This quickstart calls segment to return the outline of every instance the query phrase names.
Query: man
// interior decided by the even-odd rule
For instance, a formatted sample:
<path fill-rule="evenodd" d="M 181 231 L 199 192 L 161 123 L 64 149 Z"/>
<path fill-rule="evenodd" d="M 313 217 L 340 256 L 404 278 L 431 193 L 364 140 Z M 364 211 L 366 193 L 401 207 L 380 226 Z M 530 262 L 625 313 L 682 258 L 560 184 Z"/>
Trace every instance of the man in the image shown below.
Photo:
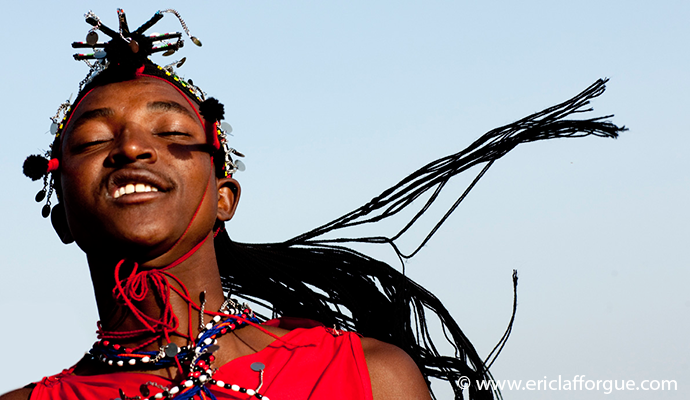
<path fill-rule="evenodd" d="M 196 92 L 180 90 L 169 73 L 132 51 L 122 56 L 117 52 L 131 50 L 134 40 L 146 47 L 146 38 L 134 34 L 129 42 L 117 38 L 106 47 L 114 72 L 106 71 L 82 91 L 62 125 L 51 152 L 54 183 L 60 202 L 52 217 L 55 229 L 64 242 L 74 240 L 87 255 L 100 317 L 100 334 L 123 348 L 136 348 L 133 354 L 187 346 L 206 330 L 204 310 L 221 310 L 226 300 L 220 278 L 213 241 L 215 225 L 231 219 L 239 202 L 240 186 L 214 157 L 221 155 L 216 121 L 202 118 Z M 356 398 L 430 398 L 427 386 L 414 362 L 405 352 L 387 343 L 321 328 L 321 335 L 328 335 L 335 354 L 325 355 L 343 364 L 337 369 L 327 363 L 320 370 L 316 359 L 300 357 L 301 351 L 291 348 L 291 361 L 267 363 L 261 371 L 262 390 L 256 387 L 257 373 L 249 371 L 251 382 L 239 392 L 218 384 L 218 379 L 193 383 L 207 393 L 206 383 L 217 383 L 210 393 L 238 394 L 245 399 L 248 391 L 258 397 L 289 398 L 303 392 L 307 397 Z M 174 355 L 175 363 L 162 369 L 140 363 L 126 371 L 147 371 L 122 379 L 122 367 L 102 357 L 86 357 L 68 372 L 7 394 L 1 399 L 54 398 L 73 393 L 78 399 L 96 395 L 106 398 L 142 396 L 139 388 L 154 377 L 163 377 L 168 396 L 194 367 L 194 362 Z M 280 346 L 284 336 L 292 331 L 276 326 L 260 326 L 250 321 L 227 334 L 217 336 L 210 368 L 218 369 L 242 357 L 261 353 L 275 341 Z M 129 270 L 129 285 L 137 275 L 141 279 L 132 293 L 114 290 L 122 287 L 120 268 Z M 118 390 L 92 392 L 93 378 Z M 203 294 L 202 312 L 191 312 L 198 305 L 188 297 Z M 316 343 L 299 343 L 299 335 L 292 335 L 289 343 L 308 349 Z M 162 71 L 157 76 L 144 74 L 145 69 Z M 292 376 L 291 386 L 280 388 Z M 349 389 L 340 388 L 346 378 Z M 238 326 L 244 321 L 232 319 Z M 236 372 L 227 372 L 237 380 Z"/>
<path fill-rule="evenodd" d="M 581 126 L 572 121 L 559 121 L 553 131 L 546 130 L 555 119 L 545 117 L 563 107 L 573 112 L 604 90 L 601 81 L 573 100 L 487 134 L 464 151 L 425 166 L 353 213 L 286 243 L 273 246 L 222 246 L 223 223 L 233 217 L 240 194 L 239 184 L 231 177 L 236 165 L 219 124 L 223 117 L 222 106 L 188 81 L 181 80 L 168 68 L 155 65 L 147 59 L 156 49 L 175 51 L 180 45 L 153 46 L 161 36 L 144 36 L 144 31 L 162 17 L 162 11 L 138 29 L 130 32 L 121 10 L 119 33 L 106 27 L 91 13 L 86 20 L 113 39 L 101 45 L 87 35 L 87 43 L 79 46 L 103 49 L 84 56 L 106 61 L 97 61 L 74 103 L 64 109 L 64 118 L 56 120 L 55 140 L 48 159 L 29 158 L 24 173 L 35 179 L 44 178 L 45 187 L 38 197 L 50 197 L 54 187 L 60 202 L 54 207 L 46 206 L 56 231 L 65 243 L 74 240 L 87 255 L 100 316 L 99 341 L 77 366 L 2 398 L 114 398 L 129 399 L 222 397 L 227 398 L 430 398 L 423 374 L 447 379 L 459 397 L 458 376 L 471 377 L 470 398 L 491 398 L 491 392 L 476 390 L 477 378 L 490 378 L 487 368 L 439 301 L 432 295 L 387 265 L 347 249 L 329 245 L 308 249 L 298 246 L 320 243 L 313 238 L 354 223 L 375 210 L 399 210 L 421 194 L 480 161 L 490 164 L 521 142 L 577 134 L 577 127 L 602 136 L 615 136 L 621 128 L 592 120 Z M 226 291 L 266 300 L 280 314 L 312 318 L 335 328 L 287 319 L 259 324 L 251 311 L 225 298 Z M 441 357 L 431 343 L 423 312 L 426 307 L 439 314 L 460 356 Z M 341 327 L 355 327 L 360 332 L 404 347 L 406 351 L 385 342 L 342 331 Z M 309 284 L 328 292 L 329 299 L 308 288 Z M 351 312 L 329 310 L 331 304 L 345 307 Z M 365 238 L 393 244 L 395 239 Z"/>

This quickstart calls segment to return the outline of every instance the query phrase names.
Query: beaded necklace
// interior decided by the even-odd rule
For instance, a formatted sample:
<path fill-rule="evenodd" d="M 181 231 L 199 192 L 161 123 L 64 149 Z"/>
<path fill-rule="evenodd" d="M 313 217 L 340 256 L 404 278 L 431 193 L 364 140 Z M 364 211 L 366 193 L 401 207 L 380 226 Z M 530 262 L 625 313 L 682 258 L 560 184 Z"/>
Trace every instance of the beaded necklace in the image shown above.
<path fill-rule="evenodd" d="M 130 367 L 162 368 L 177 365 L 190 366 L 184 380 L 180 383 L 171 387 L 166 387 L 153 382 L 148 382 L 140 387 L 141 396 L 128 396 L 120 389 L 120 398 L 114 400 L 156 400 L 164 398 L 183 400 L 191 399 L 195 397 L 217 399 L 205 385 L 209 384 L 239 392 L 264 400 L 271 400 L 258 392 L 263 384 L 263 364 L 258 362 L 251 365 L 252 369 L 260 373 L 260 385 L 255 389 L 244 388 L 236 384 L 230 384 L 212 378 L 216 371 L 211 365 L 215 359 L 213 354 L 218 348 L 217 339 L 226 334 L 247 325 L 254 325 L 260 322 L 248 305 L 244 303 L 241 308 L 235 301 L 227 300 L 221 311 L 225 311 L 224 316 L 216 315 L 211 322 L 203 326 L 197 338 L 188 346 L 179 347 L 174 343 L 170 343 L 156 351 L 138 351 L 104 340 L 97 341 L 89 352 L 96 360 L 111 366 Z M 149 386 L 161 389 L 158 393 L 152 395 Z M 231 308 L 225 308 L 229 304 Z"/>

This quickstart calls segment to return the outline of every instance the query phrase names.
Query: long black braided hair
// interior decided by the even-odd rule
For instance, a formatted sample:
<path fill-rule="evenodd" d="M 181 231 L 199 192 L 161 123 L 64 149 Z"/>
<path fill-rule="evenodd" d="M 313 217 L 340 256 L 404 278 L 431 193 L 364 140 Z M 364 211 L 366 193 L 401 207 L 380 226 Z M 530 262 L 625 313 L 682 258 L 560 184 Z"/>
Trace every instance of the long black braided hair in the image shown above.
<path fill-rule="evenodd" d="M 607 121 L 610 116 L 579 120 L 567 119 L 570 115 L 590 111 L 589 101 L 604 92 L 606 80 L 599 80 L 578 95 L 562 103 L 486 133 L 465 149 L 427 164 L 362 206 L 332 221 L 282 243 L 250 244 L 233 242 L 224 231 L 216 237 L 215 246 L 224 288 L 233 295 L 259 303 L 272 311 L 273 315 L 309 318 L 337 328 L 350 330 L 400 347 L 411 356 L 429 383 L 431 377 L 446 380 L 451 386 L 456 399 L 463 399 L 463 389 L 467 389 L 470 399 L 493 399 L 502 397 L 497 389 L 480 389 L 476 382 L 493 380 L 489 368 L 505 344 L 511 331 L 517 305 L 517 272 L 513 273 L 514 296 L 513 314 L 504 335 L 489 355 L 483 360 L 439 299 L 390 265 L 348 247 L 348 243 L 374 243 L 391 245 L 401 262 L 412 257 L 423 247 L 458 206 L 493 163 L 519 144 L 548 139 L 593 136 L 615 138 L 626 129 Z M 483 165 L 480 172 L 445 214 L 411 253 L 405 255 L 395 244 L 432 205 L 444 187 L 452 177 L 472 167 Z M 413 217 L 394 236 L 381 236 L 326 238 L 328 234 L 350 227 L 377 222 L 390 217 L 409 207 L 414 207 L 415 201 L 431 190 L 430 195 Z M 440 321 L 447 340 L 455 349 L 452 355 L 440 355 L 428 329 L 426 315 L 435 314 Z M 470 380 L 460 382 L 462 375 Z"/>

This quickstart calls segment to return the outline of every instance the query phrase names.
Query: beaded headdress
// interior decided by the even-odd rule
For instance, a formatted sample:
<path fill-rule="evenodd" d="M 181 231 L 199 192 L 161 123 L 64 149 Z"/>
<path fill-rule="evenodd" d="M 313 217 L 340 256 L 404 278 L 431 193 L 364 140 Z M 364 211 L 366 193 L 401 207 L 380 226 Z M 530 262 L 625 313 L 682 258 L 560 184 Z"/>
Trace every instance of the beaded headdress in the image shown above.
<path fill-rule="evenodd" d="M 129 29 L 124 11 L 117 8 L 119 31 L 109 28 L 91 11 L 85 14 L 85 21 L 93 27 L 87 33 L 85 42 L 72 42 L 72 47 L 78 49 L 92 49 L 90 53 L 74 53 L 74 60 L 83 61 L 90 67 L 86 76 L 79 84 L 78 95 L 73 102 L 69 100 L 61 104 L 53 117 L 50 130 L 55 137 L 50 149 L 41 155 L 30 155 L 25 161 L 23 167 L 24 174 L 33 180 L 43 179 L 44 187 L 36 196 L 37 203 L 47 199 L 42 211 L 43 218 L 51 214 L 51 198 L 54 191 L 54 178 L 52 174 L 59 169 L 60 159 L 60 143 L 62 135 L 80 101 L 94 88 L 103 84 L 146 76 L 164 80 L 171 84 L 189 99 L 199 105 L 199 112 L 206 122 L 205 127 L 209 142 L 214 148 L 213 154 L 217 176 L 228 176 L 245 168 L 241 161 L 233 159 L 232 155 L 244 157 L 241 153 L 229 146 L 228 137 L 232 130 L 231 126 L 226 122 L 221 122 L 224 117 L 224 106 L 214 98 L 210 97 L 189 79 L 184 79 L 176 74 L 175 69 L 181 67 L 186 57 L 163 66 L 153 63 L 149 57 L 155 53 L 162 53 L 163 57 L 172 55 L 185 45 L 181 32 L 148 35 L 144 33 L 163 18 L 166 13 L 175 15 L 186 34 L 195 45 L 202 46 L 201 40 L 191 35 L 186 24 L 177 11 L 172 9 L 157 11 L 152 18 L 133 31 Z M 111 38 L 106 42 L 98 42 L 98 30 Z"/>

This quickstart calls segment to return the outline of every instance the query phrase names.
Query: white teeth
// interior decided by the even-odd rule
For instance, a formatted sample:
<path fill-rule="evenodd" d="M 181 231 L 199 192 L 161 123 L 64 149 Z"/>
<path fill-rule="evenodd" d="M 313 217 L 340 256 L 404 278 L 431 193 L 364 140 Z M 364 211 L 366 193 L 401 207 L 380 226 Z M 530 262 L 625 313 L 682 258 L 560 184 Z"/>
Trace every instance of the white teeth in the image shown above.
<path fill-rule="evenodd" d="M 116 199 L 126 194 L 138 193 L 153 192 L 158 192 L 158 189 L 147 184 L 137 183 L 139 184 L 128 184 L 115 190 L 113 197 Z"/>

